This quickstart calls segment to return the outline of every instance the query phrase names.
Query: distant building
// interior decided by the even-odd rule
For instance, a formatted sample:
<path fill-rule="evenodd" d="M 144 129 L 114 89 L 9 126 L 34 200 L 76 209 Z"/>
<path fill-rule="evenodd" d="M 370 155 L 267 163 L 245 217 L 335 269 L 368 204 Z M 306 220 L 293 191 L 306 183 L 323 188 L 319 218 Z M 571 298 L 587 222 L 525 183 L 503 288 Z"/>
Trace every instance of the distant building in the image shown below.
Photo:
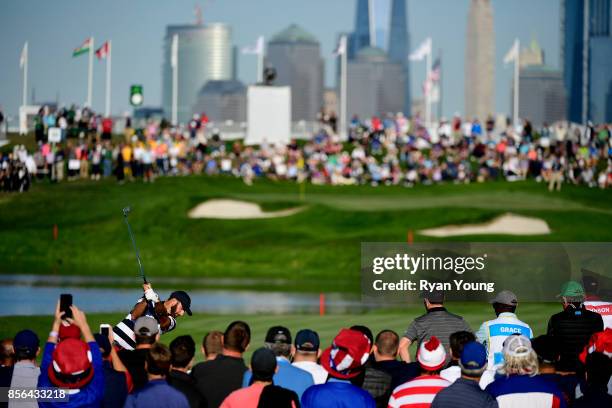
<path fill-rule="evenodd" d="M 519 63 L 521 68 L 528 66 L 539 66 L 544 65 L 545 58 L 543 50 L 540 47 L 536 39 L 533 39 L 529 47 L 521 50 L 520 53 Z"/>
<path fill-rule="evenodd" d="M 465 57 L 465 117 L 470 119 L 475 117 L 484 121 L 488 115 L 495 112 L 494 88 L 495 40 L 493 25 L 493 14 L 490 0 L 471 0 L 467 24 L 466 52 Z"/>
<path fill-rule="evenodd" d="M 242 82 L 235 80 L 210 80 L 201 88 L 195 105 L 193 111 L 197 113 L 205 113 L 212 122 L 224 122 L 230 120 L 236 122 L 242 122 L 246 121 L 246 88 Z"/>
<path fill-rule="evenodd" d="M 172 83 L 171 50 L 172 38 L 175 33 L 179 35 L 178 62 L 178 119 L 180 123 L 186 123 L 192 118 L 194 106 L 200 89 L 210 80 L 228 80 L 232 78 L 233 72 L 233 59 L 231 30 L 229 26 L 219 23 L 203 25 L 189 25 L 167 26 L 164 44 L 163 80 L 162 91 L 163 109 L 169 120 L 172 113 Z"/>
<path fill-rule="evenodd" d="M 520 70 L 519 79 L 519 117 L 530 121 L 534 126 L 539 127 L 545 124 L 549 124 L 566 119 L 566 98 L 563 77 L 561 71 L 549 68 L 542 65 L 531 65 Z"/>
<path fill-rule="evenodd" d="M 409 71 L 410 64 L 407 57 L 410 51 L 409 35 L 407 25 L 407 15 L 406 0 L 393 0 L 391 10 L 391 25 L 388 48 L 389 61 L 402 64 L 404 68 L 404 76 L 406 79 L 410 78 Z M 410 81 L 406 80 L 404 86 L 404 97 L 405 105 L 403 110 L 406 115 L 410 116 L 411 112 L 411 107 L 410 103 L 411 99 Z"/>
<path fill-rule="evenodd" d="M 139 121 L 155 120 L 158 121 L 162 119 L 164 115 L 164 110 L 160 107 L 140 107 L 133 110 L 133 119 Z"/>
<path fill-rule="evenodd" d="M 610 91 L 610 72 L 609 68 L 612 57 L 612 51 L 609 44 L 611 33 L 610 27 L 611 9 L 611 0 L 563 0 L 561 11 L 561 58 L 565 85 L 568 97 L 568 119 L 573 122 L 582 123 L 585 119 L 597 122 L 605 119 L 610 105 L 606 96 Z M 585 31 L 585 13 L 588 13 L 588 24 Z M 585 92 L 588 99 L 585 104 L 584 98 Z"/>
<path fill-rule="evenodd" d="M 597 123 L 612 123 L 612 37 L 599 37 L 591 38 L 590 42 L 589 99 L 589 117 L 592 122 Z"/>
<path fill-rule="evenodd" d="M 369 47 L 371 44 L 370 9 L 369 11 L 370 0 L 357 0 L 355 20 L 354 31 L 348 35 L 347 58 L 350 60 L 356 58 L 357 54 L 362 48 Z"/>
<path fill-rule="evenodd" d="M 361 118 L 366 118 L 376 115 L 401 112 L 404 108 L 404 69 L 402 64 L 391 62 L 384 51 L 379 48 L 370 47 L 360 50 L 355 60 L 348 62 L 347 71 L 347 82 L 348 116 L 357 115 Z"/>
<path fill-rule="evenodd" d="M 316 119 L 318 113 L 323 106 L 324 62 L 321 57 L 320 44 L 316 38 L 297 25 L 294 24 L 272 37 L 267 46 L 266 64 L 275 68 L 277 73 L 275 85 L 291 87 L 292 103 L 292 120 L 297 121 L 301 120 L 312 121 Z"/>

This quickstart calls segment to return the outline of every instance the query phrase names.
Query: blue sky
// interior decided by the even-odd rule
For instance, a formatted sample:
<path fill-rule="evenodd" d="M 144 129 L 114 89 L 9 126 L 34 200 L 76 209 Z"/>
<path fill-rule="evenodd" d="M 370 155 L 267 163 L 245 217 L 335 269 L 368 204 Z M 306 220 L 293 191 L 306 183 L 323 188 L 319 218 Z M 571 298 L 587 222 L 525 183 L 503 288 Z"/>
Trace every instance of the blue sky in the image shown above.
<path fill-rule="evenodd" d="M 145 105 L 155 106 L 161 103 L 162 42 L 167 24 L 193 23 L 195 4 L 202 6 L 204 22 L 224 22 L 232 25 L 234 45 L 242 46 L 252 43 L 260 33 L 268 38 L 292 23 L 297 23 L 316 36 L 321 43 L 323 56 L 326 60 L 326 85 L 333 86 L 335 81 L 333 76 L 335 63 L 331 55 L 338 33 L 353 30 L 356 0 L 76 0 L 5 0 L 0 18 L 0 96 L 0 104 L 8 114 L 15 114 L 21 101 L 21 75 L 19 57 L 24 42 L 29 40 L 30 54 L 29 85 L 35 89 L 37 101 L 55 101 L 58 94 L 61 103 L 82 103 L 86 100 L 87 57 L 71 58 L 71 51 L 90 35 L 94 36 L 98 45 L 107 39 L 113 39 L 113 114 L 129 110 L 129 85 L 138 83 L 144 85 Z M 504 67 L 502 59 L 516 36 L 526 45 L 535 37 L 545 51 L 547 64 L 559 68 L 559 0 L 492 0 L 496 35 L 495 88 L 496 111 L 505 113 L 510 111 L 511 67 Z M 464 48 L 469 0 L 408 0 L 408 19 L 411 47 L 416 47 L 427 35 L 433 38 L 434 49 L 443 52 L 444 116 L 463 111 Z M 105 63 L 95 63 L 93 108 L 102 111 L 104 107 Z M 246 55 L 239 58 L 239 78 L 248 84 L 255 80 L 255 57 Z M 388 29 L 390 0 L 375 0 L 377 28 Z M 418 96 L 424 76 L 424 63 L 413 62 L 411 66 L 413 97 Z"/>

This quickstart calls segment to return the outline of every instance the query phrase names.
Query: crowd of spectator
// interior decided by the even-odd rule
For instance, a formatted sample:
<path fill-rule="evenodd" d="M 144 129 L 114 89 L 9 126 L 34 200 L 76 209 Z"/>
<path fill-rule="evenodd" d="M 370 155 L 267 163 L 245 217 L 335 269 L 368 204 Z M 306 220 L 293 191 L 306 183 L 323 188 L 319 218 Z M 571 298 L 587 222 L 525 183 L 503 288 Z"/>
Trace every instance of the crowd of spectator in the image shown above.
<path fill-rule="evenodd" d="M 612 407 L 612 328 L 591 306 L 602 300 L 586 292 L 580 282 L 570 281 L 561 288 L 562 311 L 550 317 L 546 333 L 536 337 L 531 327 L 517 317 L 518 300 L 515 294 L 506 290 L 499 292 L 491 301 L 495 317 L 483 323 L 475 334 L 465 319 L 445 309 L 443 292 L 433 290 L 423 294 L 426 313 L 411 322 L 402 337 L 392 330 L 382 330 L 375 337 L 368 327 L 359 325 L 341 329 L 329 346 L 323 345 L 316 331 L 304 328 L 293 337 L 288 327 L 274 326 L 268 330 L 262 343 L 252 338 L 249 324 L 243 321 L 232 321 L 223 332 L 211 331 L 204 336 L 201 346 L 204 361 L 194 365 L 197 344 L 189 334 L 177 336 L 166 346 L 159 337 L 176 327 L 178 317 L 191 313 L 191 301 L 186 292 L 173 292 L 165 302 L 145 283 L 143 296 L 125 319 L 106 334 L 92 334 L 84 313 L 75 306 L 70 306 L 70 317 L 57 305 L 51 331 L 38 361 L 41 345 L 37 334 L 27 328 L 1 343 L 0 386 L 17 390 L 35 387 L 59 387 L 68 390 L 65 401 L 18 402 L 9 400 L 8 407 L 153 407 L 170 408 L 207 407 L 240 408 L 272 407 L 276 408 L 377 407 L 402 408 L 523 407 L 527 408 Z M 120 334 L 131 333 L 132 345 L 117 341 Z M 247 366 L 243 355 L 252 344 L 256 347 Z M 410 344 L 416 346 L 416 361 L 411 361 Z"/>
<path fill-rule="evenodd" d="M 333 185 L 359 184 L 412 186 L 418 184 L 482 182 L 492 180 L 516 181 L 529 178 L 547 183 L 550 189 L 560 189 L 563 182 L 605 188 L 612 186 L 612 126 L 604 124 L 581 127 L 560 123 L 535 130 L 527 120 L 519 128 L 498 123 L 489 117 L 483 124 L 477 120 L 464 120 L 457 116 L 449 120 L 442 119 L 435 129 L 427 129 L 418 118 L 410 119 L 400 114 L 383 118 L 374 117 L 366 120 L 355 118 L 351 121 L 347 140 L 341 141 L 331 124 L 322 120 L 320 128 L 308 141 L 291 141 L 288 145 L 274 146 L 264 143 L 258 146 L 244 146 L 240 141 L 226 142 L 208 125 L 208 117 L 195 116 L 185 127 L 172 128 L 167 122 L 151 120 L 135 130 L 128 118 L 123 136 L 112 137 L 113 122 L 86 109 L 63 109 L 52 114 L 46 106 L 35 119 L 35 135 L 38 148 L 23 155 L 23 146 L 15 146 L 13 152 L 0 157 L 2 168 L 20 168 L 28 172 L 26 178 L 48 178 L 58 181 L 90 178 L 95 180 L 114 176 L 120 182 L 138 179 L 150 182 L 159 176 L 197 174 L 225 174 L 243 178 L 249 185 L 255 178 L 264 177 Z M 54 144 L 48 142 L 47 135 L 50 127 L 61 128 L 62 143 Z M 22 183 L 16 188 L 4 169 L 1 179 L 4 190 L 23 190 Z"/>

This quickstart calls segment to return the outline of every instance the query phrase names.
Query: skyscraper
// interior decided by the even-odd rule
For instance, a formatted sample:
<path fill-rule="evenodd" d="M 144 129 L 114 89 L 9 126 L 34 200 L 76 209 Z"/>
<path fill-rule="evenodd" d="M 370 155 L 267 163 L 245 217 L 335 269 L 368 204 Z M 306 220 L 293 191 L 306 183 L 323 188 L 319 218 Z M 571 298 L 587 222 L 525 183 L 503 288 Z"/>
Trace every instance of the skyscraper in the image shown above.
<path fill-rule="evenodd" d="M 566 102 L 565 91 L 561 71 L 541 65 L 530 65 L 520 69 L 519 94 L 519 117 L 527 119 L 535 126 L 539 127 L 545 124 L 551 124 L 557 121 L 565 120 L 566 116 Z"/>
<path fill-rule="evenodd" d="M 466 52 L 465 63 L 465 117 L 470 118 L 477 118 L 483 121 L 490 114 L 495 113 L 494 94 L 494 79 L 495 45 L 492 8 L 490 0 L 471 0 L 467 26 Z"/>
<path fill-rule="evenodd" d="M 564 0 L 562 4 L 561 17 L 562 41 L 561 58 L 563 66 L 564 81 L 567 93 L 568 119 L 573 122 L 582 123 L 585 119 L 597 122 L 612 120 L 612 105 L 609 96 L 612 91 L 612 74 L 609 67 L 612 60 L 612 39 L 610 25 L 611 0 Z M 585 21 L 588 25 L 585 30 Z"/>
<path fill-rule="evenodd" d="M 408 58 L 409 48 L 409 36 L 407 28 L 407 19 L 406 0 L 393 0 L 391 10 L 391 24 L 388 49 L 389 61 L 401 64 L 404 68 L 404 76 L 405 80 L 404 93 L 404 100 L 405 102 L 404 111 L 409 117 L 410 113 L 411 100 L 409 68 Z"/>
<path fill-rule="evenodd" d="M 266 64 L 275 67 L 277 74 L 276 85 L 291 86 L 291 92 L 292 120 L 297 121 L 301 120 L 312 121 L 316 119 L 316 115 L 323 105 L 323 96 L 324 76 L 323 72 L 324 64 L 320 52 L 320 44 L 316 38 L 297 25 L 293 24 L 284 30 L 272 37 L 267 47 Z"/>
<path fill-rule="evenodd" d="M 371 31 L 370 23 L 370 12 L 369 8 L 370 2 L 369 0 L 357 0 L 357 5 L 354 31 L 348 36 L 348 53 L 347 55 L 348 59 L 352 59 L 356 57 L 358 51 L 365 47 L 369 47 L 371 39 L 370 35 Z"/>
<path fill-rule="evenodd" d="M 170 119 L 172 108 L 172 84 L 171 47 L 173 35 L 177 33 L 179 37 L 178 58 L 178 123 L 185 123 L 191 119 L 199 90 L 210 80 L 228 80 L 232 78 L 232 64 L 233 60 L 232 51 L 231 29 L 226 24 L 216 23 L 205 25 L 187 25 L 167 26 L 164 47 L 164 61 L 162 69 L 162 98 L 165 117 Z"/>
<path fill-rule="evenodd" d="M 374 115 L 390 113 L 394 114 L 402 110 L 405 105 L 404 100 L 404 70 L 401 64 L 389 61 L 385 51 L 379 48 L 367 47 L 359 51 L 355 59 L 348 62 L 347 73 L 348 88 L 347 92 L 348 106 L 348 116 L 357 115 L 363 119 L 369 118 Z"/>

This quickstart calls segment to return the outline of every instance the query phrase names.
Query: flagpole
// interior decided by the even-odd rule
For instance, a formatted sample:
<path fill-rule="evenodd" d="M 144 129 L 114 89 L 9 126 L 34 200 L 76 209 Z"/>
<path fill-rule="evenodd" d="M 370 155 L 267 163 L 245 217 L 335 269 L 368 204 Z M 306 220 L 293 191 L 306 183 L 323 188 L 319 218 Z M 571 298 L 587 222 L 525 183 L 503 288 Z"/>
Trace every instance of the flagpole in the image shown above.
<path fill-rule="evenodd" d="M 261 46 L 258 53 L 257 58 L 257 83 L 259 84 L 263 83 L 263 76 L 264 56 L 265 54 L 264 49 L 265 45 L 265 41 L 263 36 L 262 36 L 258 38 L 258 42 L 261 41 Z"/>
<path fill-rule="evenodd" d="M 24 59 L 23 68 L 24 69 L 23 76 L 24 74 L 23 85 L 22 106 L 27 106 L 27 93 L 28 71 L 29 49 L 28 43 L 26 40 L 25 47 Z"/>
<path fill-rule="evenodd" d="M 516 38 L 516 52 L 514 64 L 514 84 L 515 88 L 514 92 L 513 109 L 513 120 L 515 127 L 519 125 L 519 87 L 520 65 L 520 40 Z"/>
<path fill-rule="evenodd" d="M 174 33 L 172 40 L 171 59 L 173 62 L 172 97 L 172 124 L 177 127 L 178 123 L 178 43 L 179 39 L 178 34 Z"/>
<path fill-rule="evenodd" d="M 110 118 L 111 112 L 111 73 L 112 61 L 111 63 L 112 55 L 112 43 L 110 39 L 108 43 L 107 67 L 106 68 L 106 93 L 105 116 Z"/>
<path fill-rule="evenodd" d="M 347 105 L 348 101 L 347 94 L 347 54 L 348 52 L 347 47 L 348 47 L 346 35 L 343 35 L 341 39 L 344 48 L 341 57 L 341 94 L 340 117 L 340 129 L 339 134 L 342 141 L 347 140 Z"/>
<path fill-rule="evenodd" d="M 425 118 L 425 124 L 427 128 L 431 123 L 431 115 L 430 90 L 426 89 L 425 100 L 426 107 Z M 430 42 L 430 46 L 426 56 L 426 81 L 430 81 L 431 67 L 432 54 L 432 50 L 431 39 Z"/>
<path fill-rule="evenodd" d="M 88 79 L 88 84 L 87 103 L 87 107 L 92 108 L 92 102 L 93 80 L 93 66 L 94 44 L 94 39 L 93 35 L 90 39 L 89 56 Z"/>
<path fill-rule="evenodd" d="M 376 47 L 376 40 L 375 17 L 375 11 L 373 5 L 374 1 L 372 0 L 368 0 L 368 16 L 370 32 L 370 44 L 368 44 L 372 47 Z"/>
<path fill-rule="evenodd" d="M 444 68 L 442 57 L 442 49 L 439 49 L 439 55 L 438 59 L 439 63 L 438 67 L 439 71 L 438 86 L 438 122 L 440 122 L 442 115 L 443 93 L 443 66 Z"/>

